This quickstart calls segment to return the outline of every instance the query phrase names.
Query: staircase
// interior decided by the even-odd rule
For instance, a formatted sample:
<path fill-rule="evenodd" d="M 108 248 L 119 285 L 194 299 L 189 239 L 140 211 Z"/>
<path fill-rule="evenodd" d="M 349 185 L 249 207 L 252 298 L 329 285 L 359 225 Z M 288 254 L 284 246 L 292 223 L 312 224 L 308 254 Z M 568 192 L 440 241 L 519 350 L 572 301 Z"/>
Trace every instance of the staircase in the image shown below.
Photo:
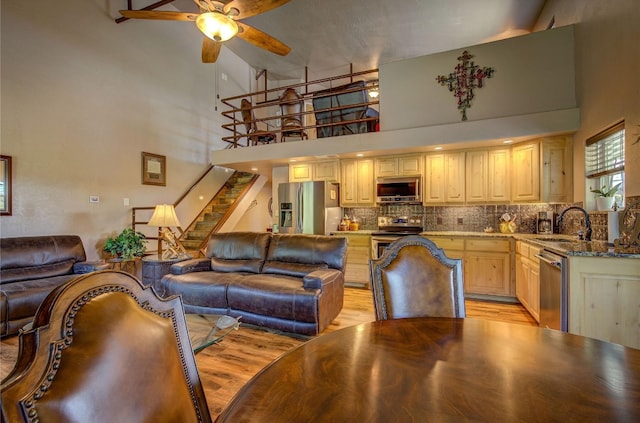
<path fill-rule="evenodd" d="M 218 230 L 226 220 L 233 212 L 238 199 L 241 198 L 258 176 L 251 173 L 236 171 L 225 183 L 212 200 L 207 204 L 194 221 L 183 233 L 180 237 L 181 242 L 187 251 L 194 257 L 198 257 L 202 256 L 210 235 Z"/>

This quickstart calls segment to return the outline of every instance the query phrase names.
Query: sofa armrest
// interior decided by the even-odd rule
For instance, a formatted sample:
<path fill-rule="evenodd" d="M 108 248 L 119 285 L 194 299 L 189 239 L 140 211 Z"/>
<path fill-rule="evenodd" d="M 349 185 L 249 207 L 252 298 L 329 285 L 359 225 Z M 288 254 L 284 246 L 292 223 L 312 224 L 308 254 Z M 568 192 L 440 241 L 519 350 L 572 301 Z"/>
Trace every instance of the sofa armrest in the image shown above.
<path fill-rule="evenodd" d="M 211 258 L 197 258 L 183 261 L 173 264 L 170 269 L 171 274 L 178 275 L 194 272 L 211 271 Z"/>
<path fill-rule="evenodd" d="M 308 274 L 303 277 L 303 287 L 306 289 L 323 289 L 325 285 L 329 284 L 342 277 L 342 272 L 338 270 L 334 269 L 328 269 L 324 270 L 320 270 L 314 271 Z"/>
<path fill-rule="evenodd" d="M 73 270 L 74 274 L 84 274 L 89 273 L 100 270 L 107 270 L 111 268 L 110 264 L 105 262 L 97 261 L 83 261 L 74 263 Z"/>

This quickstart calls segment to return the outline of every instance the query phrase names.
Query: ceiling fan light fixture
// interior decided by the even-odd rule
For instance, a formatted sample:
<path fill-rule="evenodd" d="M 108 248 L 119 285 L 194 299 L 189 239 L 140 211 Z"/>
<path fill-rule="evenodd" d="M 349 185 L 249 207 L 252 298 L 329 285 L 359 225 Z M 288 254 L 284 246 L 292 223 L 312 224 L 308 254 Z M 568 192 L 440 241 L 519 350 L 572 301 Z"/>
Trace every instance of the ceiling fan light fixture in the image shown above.
<path fill-rule="evenodd" d="M 371 98 L 375 99 L 379 96 L 379 92 L 377 87 L 376 87 L 369 89 L 368 94 Z"/>
<path fill-rule="evenodd" d="M 199 15 L 196 19 L 196 25 L 204 35 L 213 40 L 219 42 L 225 41 L 233 37 L 237 34 L 239 29 L 237 24 L 234 20 L 219 12 L 207 12 Z"/>

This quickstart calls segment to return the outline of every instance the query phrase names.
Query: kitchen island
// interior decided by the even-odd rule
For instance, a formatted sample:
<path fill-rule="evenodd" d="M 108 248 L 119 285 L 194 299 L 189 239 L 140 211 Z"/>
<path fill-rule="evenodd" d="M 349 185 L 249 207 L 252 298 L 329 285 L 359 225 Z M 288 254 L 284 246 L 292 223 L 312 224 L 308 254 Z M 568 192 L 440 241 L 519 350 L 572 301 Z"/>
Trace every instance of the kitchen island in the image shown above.
<path fill-rule="evenodd" d="M 467 244 L 482 241 L 488 244 L 503 243 L 509 240 L 514 243 L 514 255 L 509 274 L 510 291 L 525 307 L 535 319 L 539 322 L 540 296 L 539 262 L 537 257 L 542 250 L 548 250 L 567 258 L 568 310 L 568 332 L 590 337 L 640 349 L 640 252 L 640 248 L 635 246 L 620 248 L 601 241 L 581 241 L 572 236 L 562 235 L 514 234 L 463 232 L 430 232 L 420 233 L 436 242 L 450 256 L 474 257 L 466 248 Z M 465 262 L 465 292 L 476 292 L 478 285 L 499 285 L 499 281 L 492 280 L 477 282 L 477 278 L 484 278 L 503 273 L 502 268 L 496 266 L 497 260 L 479 260 L 475 262 Z M 503 299 L 509 299 L 505 289 Z M 478 270 L 478 266 L 484 266 L 486 270 Z"/>

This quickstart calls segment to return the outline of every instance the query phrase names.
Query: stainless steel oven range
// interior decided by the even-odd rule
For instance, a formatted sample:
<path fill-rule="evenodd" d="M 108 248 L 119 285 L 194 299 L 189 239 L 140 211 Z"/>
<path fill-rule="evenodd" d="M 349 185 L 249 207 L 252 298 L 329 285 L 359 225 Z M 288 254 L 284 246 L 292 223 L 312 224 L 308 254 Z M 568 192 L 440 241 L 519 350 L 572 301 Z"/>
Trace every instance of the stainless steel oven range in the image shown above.
<path fill-rule="evenodd" d="M 377 260 L 382 254 L 385 248 L 389 246 L 394 241 L 405 236 L 418 234 L 423 231 L 422 220 L 422 216 L 399 216 L 395 217 L 381 216 L 378 219 L 378 231 L 372 233 L 372 257 Z"/>

